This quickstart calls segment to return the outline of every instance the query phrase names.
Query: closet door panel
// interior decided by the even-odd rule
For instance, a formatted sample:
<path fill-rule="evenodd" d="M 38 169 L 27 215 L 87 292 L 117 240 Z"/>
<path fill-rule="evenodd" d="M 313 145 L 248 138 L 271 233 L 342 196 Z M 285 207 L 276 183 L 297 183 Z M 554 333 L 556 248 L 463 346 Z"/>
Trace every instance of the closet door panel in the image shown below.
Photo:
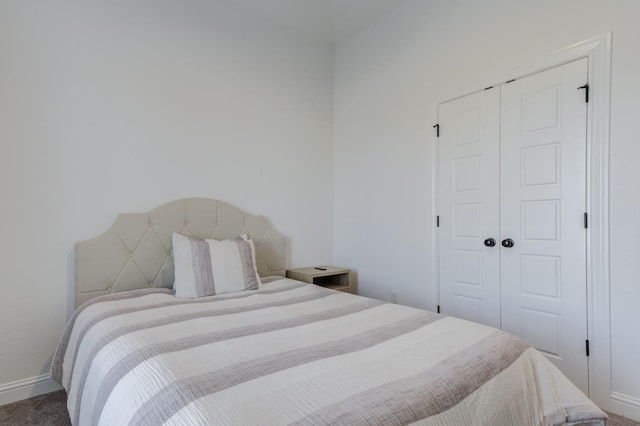
<path fill-rule="evenodd" d="M 545 354 L 581 389 L 587 393 L 588 364 L 585 352 L 585 341 L 587 336 L 586 295 L 586 232 L 583 219 L 586 203 L 586 105 L 583 91 L 577 89 L 587 82 L 587 59 L 583 59 L 503 85 L 501 92 L 501 208 L 501 239 L 512 239 L 515 245 L 510 248 L 501 247 L 501 298 L 502 328 L 523 338 Z"/>
<path fill-rule="evenodd" d="M 439 110 L 440 136 L 438 144 L 439 154 L 439 204 L 440 226 L 439 230 L 440 294 L 441 312 L 500 328 L 500 315 L 499 250 L 497 246 L 487 247 L 483 242 L 488 238 L 498 239 L 499 173 L 499 89 L 492 89 L 464 97 L 441 105 Z"/>

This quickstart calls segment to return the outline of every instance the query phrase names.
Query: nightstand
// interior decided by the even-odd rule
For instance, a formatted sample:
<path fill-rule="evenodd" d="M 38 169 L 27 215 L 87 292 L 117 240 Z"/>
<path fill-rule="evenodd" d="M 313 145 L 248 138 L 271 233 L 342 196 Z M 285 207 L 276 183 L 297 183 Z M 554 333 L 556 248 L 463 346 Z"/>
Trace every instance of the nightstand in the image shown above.
<path fill-rule="evenodd" d="M 350 276 L 350 269 L 338 268 L 327 266 L 319 266 L 317 267 L 312 267 L 293 269 L 288 269 L 286 272 L 286 276 L 292 279 L 325 287 L 335 290 L 352 293 L 352 288 Z"/>

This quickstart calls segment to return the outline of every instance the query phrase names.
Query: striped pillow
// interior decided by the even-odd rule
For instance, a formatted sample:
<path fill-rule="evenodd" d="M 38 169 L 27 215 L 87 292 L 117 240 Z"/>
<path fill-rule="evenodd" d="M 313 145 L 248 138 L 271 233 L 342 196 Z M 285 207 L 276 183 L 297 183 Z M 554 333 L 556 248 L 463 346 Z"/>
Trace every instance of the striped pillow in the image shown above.
<path fill-rule="evenodd" d="M 257 290 L 261 285 L 260 278 L 256 269 L 254 243 L 244 235 L 235 239 L 219 241 L 211 239 L 201 239 L 188 237 L 180 234 L 174 233 L 172 238 L 175 273 L 174 289 L 177 298 L 196 298 L 218 294 L 247 290 Z"/>

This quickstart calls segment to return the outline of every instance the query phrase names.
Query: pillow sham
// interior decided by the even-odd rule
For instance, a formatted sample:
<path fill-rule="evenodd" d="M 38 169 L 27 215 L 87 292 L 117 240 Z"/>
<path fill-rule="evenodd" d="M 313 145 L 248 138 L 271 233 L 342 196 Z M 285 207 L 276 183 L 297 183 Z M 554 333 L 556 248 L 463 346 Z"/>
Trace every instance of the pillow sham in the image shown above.
<path fill-rule="evenodd" d="M 172 237 L 175 272 L 174 288 L 176 297 L 181 298 L 196 298 L 225 293 L 258 289 L 261 285 L 260 278 L 257 272 L 255 258 L 255 248 L 253 242 L 245 235 L 233 239 L 220 241 L 212 239 L 203 239 L 188 237 L 174 232 Z"/>

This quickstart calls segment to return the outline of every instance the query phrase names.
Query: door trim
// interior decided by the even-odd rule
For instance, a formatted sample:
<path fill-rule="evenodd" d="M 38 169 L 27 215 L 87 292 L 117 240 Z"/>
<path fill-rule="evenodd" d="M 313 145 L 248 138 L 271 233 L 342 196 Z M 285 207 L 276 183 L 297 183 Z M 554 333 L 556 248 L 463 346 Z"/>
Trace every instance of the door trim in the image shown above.
<path fill-rule="evenodd" d="M 589 397 L 603 409 L 610 409 L 613 402 L 611 375 L 610 307 L 609 220 L 609 163 L 611 64 L 612 32 L 571 45 L 525 65 L 511 75 L 517 79 L 585 57 L 589 59 L 588 78 L 591 91 L 587 114 L 587 208 L 589 216 L 589 227 L 587 231 L 587 316 L 588 335 L 591 345 L 589 360 Z M 436 286 L 437 304 L 439 304 L 440 283 L 438 266 L 439 262 L 437 246 L 437 229 L 434 222 L 432 231 L 435 236 L 434 241 L 434 282 Z M 438 163 L 438 146 L 436 136 L 434 131 L 433 198 L 437 215 Z M 438 102 L 438 106 L 444 103 L 458 98 L 458 97 Z M 494 85 L 505 84 L 507 79 Z"/>

